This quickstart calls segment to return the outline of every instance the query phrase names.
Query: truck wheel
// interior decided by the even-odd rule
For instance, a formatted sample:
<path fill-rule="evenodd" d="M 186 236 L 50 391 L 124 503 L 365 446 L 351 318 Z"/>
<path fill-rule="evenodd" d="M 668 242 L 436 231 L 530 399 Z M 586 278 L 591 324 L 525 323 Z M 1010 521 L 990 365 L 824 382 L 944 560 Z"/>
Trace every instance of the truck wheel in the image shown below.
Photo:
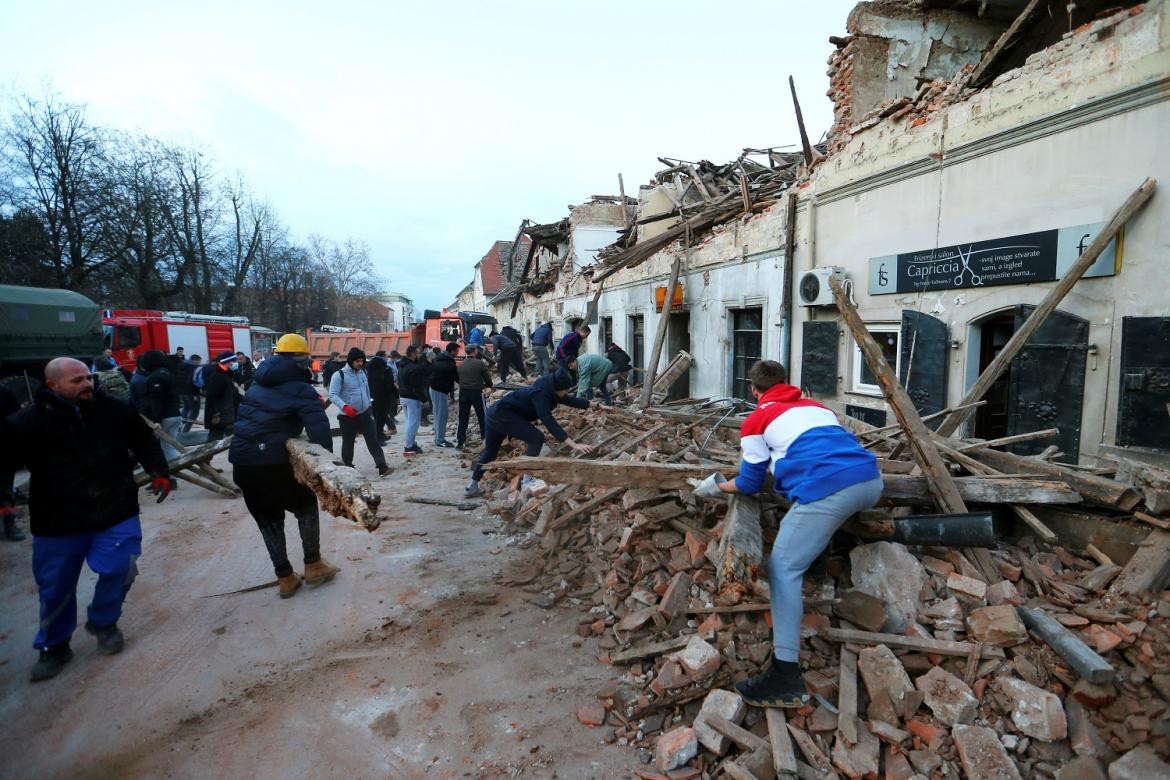
<path fill-rule="evenodd" d="M 21 374 L 0 378 L 0 386 L 8 390 L 16 397 L 22 408 L 31 403 L 36 394 L 43 384 L 42 380 L 34 377 Z"/>

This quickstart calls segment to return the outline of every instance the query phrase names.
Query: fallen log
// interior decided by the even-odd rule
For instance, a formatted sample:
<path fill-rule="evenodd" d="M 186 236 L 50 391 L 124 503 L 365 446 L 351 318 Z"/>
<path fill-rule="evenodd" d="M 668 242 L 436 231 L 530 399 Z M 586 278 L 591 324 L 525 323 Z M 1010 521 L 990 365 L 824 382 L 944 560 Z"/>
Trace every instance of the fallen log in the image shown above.
<path fill-rule="evenodd" d="M 1142 501 L 1141 493 L 1131 486 L 1095 475 L 1064 468 L 1057 464 L 991 449 L 985 449 L 969 453 L 976 460 L 1003 472 L 1042 474 L 1059 478 L 1071 488 L 1079 493 L 1086 502 L 1094 505 L 1130 511 Z M 1037 503 L 1024 499 L 1018 503 Z"/>
<path fill-rule="evenodd" d="M 764 558 L 763 549 L 763 534 L 760 521 L 761 503 L 753 497 L 735 494 L 729 503 L 723 532 L 719 542 L 716 567 L 717 584 L 720 593 L 750 593 L 752 583 L 759 577 Z"/>
<path fill-rule="evenodd" d="M 376 514 L 382 497 L 375 492 L 369 482 L 353 468 L 333 463 L 334 455 L 318 445 L 302 439 L 289 438 L 285 443 L 296 480 L 309 487 L 318 497 L 323 509 L 336 516 L 349 518 L 362 525 L 371 532 L 379 526 L 381 518 Z"/>

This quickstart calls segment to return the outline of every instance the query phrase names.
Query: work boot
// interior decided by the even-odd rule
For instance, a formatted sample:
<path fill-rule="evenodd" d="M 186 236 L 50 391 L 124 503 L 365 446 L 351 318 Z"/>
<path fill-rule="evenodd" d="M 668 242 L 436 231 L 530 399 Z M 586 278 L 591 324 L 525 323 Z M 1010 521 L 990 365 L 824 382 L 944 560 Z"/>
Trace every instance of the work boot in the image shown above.
<path fill-rule="evenodd" d="M 340 571 L 340 569 L 327 563 L 323 558 L 319 560 L 306 565 L 304 578 L 306 583 L 311 586 L 316 586 L 329 581 Z"/>
<path fill-rule="evenodd" d="M 807 688 L 801 676 L 798 663 L 773 660 L 771 665 L 764 674 L 734 684 L 746 703 L 759 707 L 790 708 L 799 708 L 809 701 Z"/>
<path fill-rule="evenodd" d="M 38 660 L 32 669 L 30 675 L 30 681 L 35 682 L 47 680 L 56 676 L 73 657 L 73 653 L 68 642 L 42 649 Z"/>
<path fill-rule="evenodd" d="M 88 620 L 85 625 L 85 630 L 97 638 L 99 652 L 109 655 L 120 653 L 124 646 L 124 638 L 122 633 L 115 624 L 100 628 Z"/>
<path fill-rule="evenodd" d="M 24 540 L 26 536 L 19 528 L 12 517 L 5 517 L 3 527 L 3 532 L 0 538 L 5 541 L 16 542 Z"/>
<path fill-rule="evenodd" d="M 300 577 L 295 572 L 286 576 L 278 577 L 277 580 L 279 588 L 279 598 L 284 599 L 292 597 L 302 584 Z"/>
<path fill-rule="evenodd" d="M 473 480 L 465 487 L 464 498 L 471 498 L 482 497 L 484 494 L 477 481 Z"/>
<path fill-rule="evenodd" d="M 386 464 L 378 466 L 378 475 L 382 477 L 386 476 L 392 473 L 393 469 Z"/>

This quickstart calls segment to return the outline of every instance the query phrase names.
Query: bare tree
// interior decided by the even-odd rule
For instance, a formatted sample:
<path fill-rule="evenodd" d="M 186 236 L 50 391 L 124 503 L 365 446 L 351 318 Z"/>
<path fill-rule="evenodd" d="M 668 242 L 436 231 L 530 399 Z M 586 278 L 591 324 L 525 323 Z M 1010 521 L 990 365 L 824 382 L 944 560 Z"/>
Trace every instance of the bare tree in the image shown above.
<path fill-rule="evenodd" d="M 166 226 L 186 271 L 185 275 L 187 304 L 199 311 L 209 312 L 219 276 L 212 243 L 220 218 L 218 206 L 213 195 L 212 172 L 202 153 L 179 147 L 171 147 L 166 154 L 175 188 L 172 198 L 161 204 Z"/>

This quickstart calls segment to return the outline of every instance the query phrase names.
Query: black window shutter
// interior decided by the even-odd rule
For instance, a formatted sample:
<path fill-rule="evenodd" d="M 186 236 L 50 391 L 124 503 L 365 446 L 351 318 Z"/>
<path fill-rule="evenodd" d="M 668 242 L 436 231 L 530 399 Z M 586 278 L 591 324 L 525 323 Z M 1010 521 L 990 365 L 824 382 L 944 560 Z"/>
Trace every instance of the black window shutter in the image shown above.
<path fill-rule="evenodd" d="M 912 310 L 903 310 L 900 339 L 900 381 L 920 415 L 932 414 L 945 408 L 946 399 L 949 335 L 946 323 L 928 314 Z M 942 423 L 940 419 L 927 424 L 936 427 Z"/>
<path fill-rule="evenodd" d="M 838 379 L 838 363 L 839 323 L 834 320 L 829 321 L 807 321 L 803 323 L 802 338 L 801 387 L 811 393 L 831 395 L 837 393 Z"/>

